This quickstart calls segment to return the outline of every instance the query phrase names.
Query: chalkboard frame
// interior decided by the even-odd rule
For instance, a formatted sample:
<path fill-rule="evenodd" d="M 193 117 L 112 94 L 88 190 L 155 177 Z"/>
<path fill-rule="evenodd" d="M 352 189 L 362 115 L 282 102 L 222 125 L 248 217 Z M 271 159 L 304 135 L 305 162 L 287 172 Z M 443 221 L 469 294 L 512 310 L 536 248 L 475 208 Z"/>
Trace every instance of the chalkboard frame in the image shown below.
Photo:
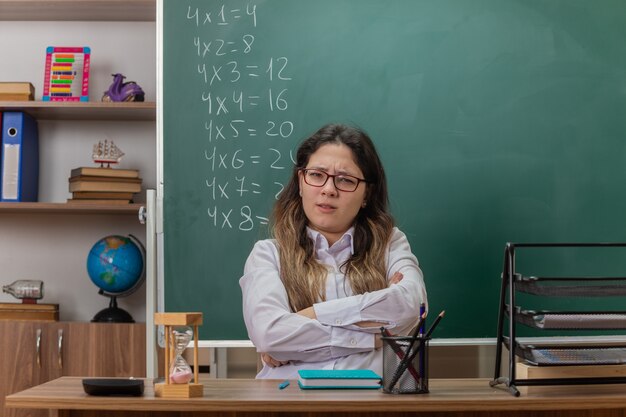
<path fill-rule="evenodd" d="M 474 32 L 474 41 L 489 41 L 494 34 L 480 31 L 480 23 L 501 13 L 506 17 L 521 12 L 533 17 L 535 26 L 527 40 L 519 36 L 513 40 L 536 61 L 512 73 L 507 85 L 494 69 L 485 69 L 493 83 L 492 91 L 480 92 L 481 80 L 462 76 L 462 68 L 471 74 L 479 64 L 480 54 L 466 54 L 451 71 L 456 81 L 453 100 L 446 97 L 445 90 L 437 92 L 424 86 L 424 78 L 413 80 L 421 100 L 429 99 L 432 104 L 420 117 L 420 122 L 428 122 L 419 133 L 430 136 L 419 143 L 430 151 L 415 163 L 397 167 L 390 174 L 390 181 L 412 177 L 419 191 L 428 190 L 427 199 L 441 202 L 440 210 L 427 210 L 419 192 L 409 193 L 396 182 L 390 182 L 392 206 L 400 228 L 406 232 L 425 272 L 431 307 L 437 311 L 446 307 L 446 321 L 441 324 L 442 338 L 492 338 L 495 334 L 502 245 L 507 241 L 564 241 L 622 241 L 619 228 L 624 225 L 619 214 L 626 208 L 625 199 L 615 197 L 611 190 L 624 179 L 619 133 L 624 131 L 623 122 L 616 121 L 625 107 L 624 98 L 611 89 L 619 82 L 618 74 L 625 68 L 624 59 L 617 54 L 623 48 L 614 42 L 602 42 L 624 32 L 619 27 L 626 17 L 616 1 L 606 1 L 591 12 L 584 1 L 563 2 L 554 0 L 545 2 L 529 1 L 525 6 L 509 1 L 501 2 L 485 1 L 475 8 L 484 12 L 466 19 Z M 451 264 L 463 253 L 471 267 L 489 275 L 489 287 L 484 298 L 466 305 L 481 321 L 490 322 L 477 331 L 457 317 L 467 314 L 467 308 L 451 311 L 446 299 L 456 302 L 449 289 L 438 286 L 437 277 L 459 275 Z M 359 114 L 352 118 L 337 114 L 338 120 L 323 120 L 355 122 L 368 130 L 374 138 L 386 164 L 403 155 L 403 149 L 395 149 L 385 142 L 384 131 L 407 115 L 399 111 L 385 123 L 375 119 L 381 126 L 372 128 L 367 123 L 373 114 Z M 528 51 L 547 35 L 553 36 L 555 42 L 573 42 L 565 46 L 573 49 L 561 53 L 572 59 L 582 54 L 580 62 L 550 62 L 547 50 Z M 489 133 L 490 146 L 499 162 L 494 170 L 481 151 L 461 141 L 477 130 Z M 542 159 L 524 139 L 540 133 L 552 139 L 547 151 L 560 147 L 564 149 L 555 165 L 549 158 Z M 161 137 L 159 148 L 159 199 L 164 205 L 164 241 L 167 242 L 167 169 L 163 163 L 165 138 Z M 505 191 L 525 186 L 522 174 L 534 173 L 548 180 L 528 195 L 506 195 Z M 580 152 L 583 140 L 596 136 L 614 152 L 591 148 L 582 158 Z M 449 105 L 452 100 L 461 113 L 455 124 L 445 125 L 443 116 Z M 524 116 L 509 121 L 514 126 L 526 129 L 522 134 L 506 127 L 502 117 L 521 109 L 525 110 Z M 445 194 L 446 189 L 476 187 L 475 199 L 465 195 L 451 198 Z M 507 233 L 498 234 L 487 228 L 494 221 L 504 224 L 507 211 L 517 214 L 506 220 Z M 534 80 L 543 58 L 554 78 Z M 437 252 L 429 241 L 420 239 L 422 235 L 437 236 L 437 242 L 447 242 L 447 249 Z M 446 168 L 464 165 L 471 175 L 465 177 L 447 175 Z M 454 31 L 453 19 L 440 12 L 441 31 Z M 499 58 L 512 67 L 525 61 L 512 53 Z M 458 218 L 450 207 L 462 206 L 476 215 Z M 427 214 L 417 228 L 411 225 L 412 217 L 421 211 Z M 579 188 L 573 187 L 566 176 L 575 173 L 582 184 Z M 440 138 L 457 141 L 455 146 L 435 146 Z M 427 181 L 434 176 L 442 179 L 438 186 L 429 188 Z M 488 110 L 480 125 L 474 119 L 482 108 Z M 450 0 L 438 3 L 458 9 L 460 2 Z M 168 309 L 167 279 L 163 276 L 165 305 Z M 420 7 L 433 7 L 434 1 L 416 1 Z M 203 339 L 215 339 L 214 333 L 208 330 L 201 334 Z M 314 124 L 310 123 L 299 131 L 301 135 L 314 129 Z M 584 163 L 591 163 L 595 170 L 576 170 Z M 601 110 L 600 119 L 596 121 L 586 114 Z M 496 139 L 508 135 L 512 139 L 502 146 Z M 502 32 L 512 37 L 518 27 L 513 26 Z M 481 194 L 485 182 L 495 194 Z M 487 211 L 489 205 L 499 206 L 496 213 Z M 610 184 L 601 184 L 601 177 L 611 178 Z M 589 80 L 594 81 L 585 88 L 575 90 Z M 434 31 L 431 41 L 442 42 Z M 462 42 L 462 36 L 458 32 L 453 41 Z M 576 100 L 578 94 L 586 100 L 583 104 Z M 546 109 L 559 109 L 554 114 L 547 114 Z M 500 91 L 507 86 L 511 89 L 505 95 Z M 530 105 L 530 98 L 538 99 L 535 106 Z M 518 208 L 525 205 L 529 206 L 528 212 Z M 542 214 L 532 219 L 532 211 Z M 507 197 L 499 201 L 498 194 Z M 233 339 L 246 338 L 240 334 Z M 217 339 L 231 339 L 219 335 Z"/>

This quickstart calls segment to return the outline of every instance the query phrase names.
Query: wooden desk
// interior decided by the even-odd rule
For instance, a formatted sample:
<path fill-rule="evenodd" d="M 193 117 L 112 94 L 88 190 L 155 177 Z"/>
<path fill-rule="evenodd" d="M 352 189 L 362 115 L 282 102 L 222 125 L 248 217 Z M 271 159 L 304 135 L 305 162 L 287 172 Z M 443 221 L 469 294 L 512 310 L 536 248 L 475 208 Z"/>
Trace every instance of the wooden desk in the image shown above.
<path fill-rule="evenodd" d="M 278 390 L 278 380 L 203 380 L 205 397 L 186 400 L 155 398 L 152 381 L 146 380 L 144 397 L 97 397 L 85 395 L 79 377 L 63 377 L 6 397 L 6 407 L 51 409 L 56 410 L 59 417 L 79 416 L 83 417 L 108 416 L 121 417 L 170 416 L 179 417 L 184 415 L 197 417 L 220 416 L 339 416 L 351 412 L 353 416 L 385 416 L 434 415 L 438 417 L 484 416 L 531 417 L 575 417 L 626 416 L 626 385 L 551 387 L 522 387 L 522 397 L 515 398 L 504 389 L 490 388 L 486 379 L 430 380 L 430 394 L 412 395 L 388 395 L 380 391 L 352 390 L 301 391 L 293 380 L 285 390 Z"/>

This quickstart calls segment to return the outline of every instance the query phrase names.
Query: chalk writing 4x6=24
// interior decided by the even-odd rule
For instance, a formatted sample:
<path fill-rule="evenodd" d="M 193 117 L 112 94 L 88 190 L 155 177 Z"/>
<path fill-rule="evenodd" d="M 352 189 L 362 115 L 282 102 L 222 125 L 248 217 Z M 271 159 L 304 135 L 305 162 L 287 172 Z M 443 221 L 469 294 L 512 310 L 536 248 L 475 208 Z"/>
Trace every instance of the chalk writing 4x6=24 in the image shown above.
<path fill-rule="evenodd" d="M 205 150 L 204 153 L 205 157 L 211 164 L 211 171 L 215 171 L 216 169 L 233 169 L 237 170 L 243 168 L 246 164 L 245 160 L 241 157 L 242 149 L 235 150 L 229 158 L 229 153 L 218 153 L 216 147 L 213 147 L 212 150 Z M 268 166 L 273 169 L 282 170 L 286 167 L 281 163 L 282 155 L 278 149 L 272 148 L 268 148 L 268 150 L 274 157 L 270 156 L 271 164 Z M 261 155 L 249 155 L 248 158 L 251 164 L 261 164 Z M 292 151 L 290 149 L 289 153 L 289 157 L 292 163 L 295 164 Z"/>

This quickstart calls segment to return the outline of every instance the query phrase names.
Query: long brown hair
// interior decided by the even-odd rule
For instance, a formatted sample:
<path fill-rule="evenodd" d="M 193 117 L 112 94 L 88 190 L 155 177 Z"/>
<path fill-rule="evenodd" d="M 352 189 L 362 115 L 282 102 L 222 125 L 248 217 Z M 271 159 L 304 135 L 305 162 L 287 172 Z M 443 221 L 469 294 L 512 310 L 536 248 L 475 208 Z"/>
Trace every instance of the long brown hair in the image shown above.
<path fill-rule="evenodd" d="M 307 221 L 299 192 L 298 169 L 306 167 L 311 155 L 324 144 L 344 144 L 351 149 L 356 163 L 362 171 L 367 183 L 365 205 L 358 213 L 354 224 L 353 255 L 342 267 L 354 294 L 369 292 L 387 287 L 385 255 L 394 222 L 388 210 L 388 196 L 385 172 L 374 145 L 366 133 L 357 128 L 339 124 L 331 124 L 323 127 L 302 143 L 297 151 L 296 162 L 289 182 L 274 205 L 272 220 L 274 237 L 277 241 L 280 259 L 281 277 L 288 295 L 290 306 L 294 312 L 311 306 L 316 302 L 325 300 L 325 282 L 328 270 L 315 259 L 312 240 L 308 236 L 306 231 Z"/>

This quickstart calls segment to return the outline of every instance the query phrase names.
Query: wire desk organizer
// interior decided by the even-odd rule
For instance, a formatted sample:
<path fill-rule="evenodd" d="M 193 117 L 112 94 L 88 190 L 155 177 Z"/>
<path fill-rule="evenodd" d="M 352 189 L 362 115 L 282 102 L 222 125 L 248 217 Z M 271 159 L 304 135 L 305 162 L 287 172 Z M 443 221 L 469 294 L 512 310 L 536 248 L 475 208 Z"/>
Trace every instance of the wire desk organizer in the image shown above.
<path fill-rule="evenodd" d="M 527 378 L 517 378 L 516 367 L 518 357 L 530 365 L 545 366 L 554 366 L 617 365 L 626 364 L 626 337 L 622 345 L 589 345 L 549 344 L 537 345 L 520 343 L 516 336 L 516 325 L 521 324 L 531 328 L 557 330 L 626 330 L 626 311 L 566 311 L 524 310 L 516 304 L 516 292 L 551 297 L 597 297 L 626 295 L 626 277 L 545 277 L 525 276 L 516 272 L 515 259 L 517 248 L 591 248 L 626 247 L 626 243 L 507 243 L 505 248 L 498 317 L 494 379 L 490 382 L 490 386 L 505 384 L 514 396 L 520 396 L 517 386 L 559 385 L 610 384 L 626 383 L 626 376 L 603 376 Z M 508 348 L 508 377 L 501 375 L 502 347 Z M 508 319 L 508 334 L 503 330 Z"/>

